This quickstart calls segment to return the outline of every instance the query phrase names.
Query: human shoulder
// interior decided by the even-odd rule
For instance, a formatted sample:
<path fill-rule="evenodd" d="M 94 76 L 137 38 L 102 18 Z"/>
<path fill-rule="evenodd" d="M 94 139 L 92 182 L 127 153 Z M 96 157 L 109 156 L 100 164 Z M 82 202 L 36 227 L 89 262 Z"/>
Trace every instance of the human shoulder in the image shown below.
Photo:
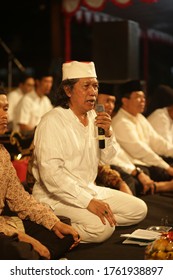
<path fill-rule="evenodd" d="M 25 107 L 33 109 L 32 108 L 32 104 L 35 103 L 35 102 L 37 98 L 36 93 L 32 92 L 31 92 L 29 93 L 28 93 L 22 97 L 17 105 L 17 110 L 20 110 L 20 108 L 24 108 Z"/>
<path fill-rule="evenodd" d="M 50 126 L 52 123 L 56 123 L 59 124 L 65 121 L 65 120 L 69 121 L 70 117 L 69 119 L 69 109 L 65 109 L 61 107 L 54 107 L 54 108 L 43 115 L 40 122 L 42 124 L 46 124 L 50 123 Z"/>
<path fill-rule="evenodd" d="M 150 127 L 151 129 L 151 125 L 147 118 L 143 115 L 144 114 L 139 113 L 136 118 L 137 123 L 142 126 L 146 128 L 147 126 L 149 130 Z"/>
<path fill-rule="evenodd" d="M 6 149 L 3 144 L 0 144 L 0 157 L 1 161 L 5 159 L 11 160 L 10 159 L 10 155 L 8 151 Z"/>
<path fill-rule="evenodd" d="M 114 125 L 119 124 L 125 120 L 128 120 L 128 118 L 126 114 L 126 111 L 121 108 L 120 108 L 117 113 L 116 113 L 112 119 L 112 125 Z"/>
<path fill-rule="evenodd" d="M 19 89 L 21 88 L 17 88 L 11 91 L 7 94 L 8 101 L 12 99 L 16 98 L 16 96 L 22 96 L 23 95 L 21 90 Z"/>
<path fill-rule="evenodd" d="M 169 115 L 167 108 L 161 108 L 163 109 L 158 109 L 153 112 L 153 113 L 149 115 L 147 119 L 150 124 L 158 131 L 163 129 L 163 127 L 169 127 L 169 126 L 172 122 L 172 121 Z"/>
<path fill-rule="evenodd" d="M 153 111 L 147 118 L 149 120 L 156 119 L 154 118 L 159 118 L 164 116 L 168 116 L 168 111 L 166 107 L 162 108 L 160 108 Z"/>
<path fill-rule="evenodd" d="M 128 115 L 127 111 L 126 111 L 122 108 L 120 108 L 114 116 L 113 119 L 115 119 L 115 120 L 119 118 L 123 118 L 124 116 Z"/>
<path fill-rule="evenodd" d="M 38 98 L 39 98 L 36 93 L 35 91 L 30 91 L 32 92 L 29 92 L 23 96 L 23 100 L 34 100 Z"/>
<path fill-rule="evenodd" d="M 48 96 L 43 96 L 42 99 L 41 99 L 44 104 L 50 106 L 50 104 L 53 109 L 53 106 L 51 102 L 51 101 Z"/>
<path fill-rule="evenodd" d="M 10 96 L 17 93 L 21 92 L 22 91 L 18 88 L 14 88 L 14 89 L 8 92 L 7 96 Z"/>

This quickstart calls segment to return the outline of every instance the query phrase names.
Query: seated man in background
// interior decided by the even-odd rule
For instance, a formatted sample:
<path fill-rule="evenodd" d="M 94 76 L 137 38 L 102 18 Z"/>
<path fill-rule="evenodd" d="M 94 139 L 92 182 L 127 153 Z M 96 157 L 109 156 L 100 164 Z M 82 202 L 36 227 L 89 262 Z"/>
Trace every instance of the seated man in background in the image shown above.
<path fill-rule="evenodd" d="M 19 131 L 23 134 L 25 135 L 29 134 L 34 133 L 35 128 L 38 124 L 42 116 L 46 113 L 53 108 L 53 107 L 50 100 L 47 95 L 49 94 L 53 83 L 53 76 L 51 75 L 47 72 L 40 72 L 40 73 L 36 75 L 35 82 L 36 83 L 35 87 L 35 91 L 32 92 L 23 97 L 18 104 L 15 110 L 15 119 L 14 121 L 15 125 L 14 129 Z"/>
<path fill-rule="evenodd" d="M 147 166 L 150 173 L 150 177 L 156 182 L 161 181 L 167 181 L 171 180 L 169 188 L 172 188 L 173 182 L 172 180 L 173 176 L 173 167 L 165 161 L 162 157 L 173 157 L 173 145 L 168 142 L 155 131 L 147 120 L 142 114 L 144 111 L 146 103 L 145 95 L 141 85 L 139 81 L 130 81 L 125 83 L 120 86 L 119 95 L 118 97 L 119 99 L 120 108 L 112 120 L 112 124 L 113 130 L 117 140 L 122 147 L 126 152 L 132 159 L 134 164 L 137 164 L 143 166 Z M 166 185 L 164 190 L 167 191 Z"/>
<path fill-rule="evenodd" d="M 121 147 L 119 144 L 119 149 L 117 155 L 113 158 L 111 160 L 111 168 L 119 172 L 122 178 L 126 183 L 129 187 L 134 195 L 139 195 L 141 192 L 146 193 L 150 188 L 152 193 L 154 188 L 153 184 L 153 180 L 151 180 L 141 169 L 139 173 L 139 168 L 136 168 L 136 167 L 130 160 L 128 156 L 125 152 Z M 114 84 L 99 83 L 99 89 L 98 94 L 97 103 L 103 104 L 106 112 L 112 117 L 114 114 L 115 105 L 116 99 L 115 92 L 115 88 Z M 99 178 L 99 174 L 98 172 L 98 176 Z"/>
<path fill-rule="evenodd" d="M 168 181 L 162 182 L 154 182 L 149 176 L 149 171 L 147 167 L 143 165 L 141 169 L 138 165 L 135 166 L 130 159 L 130 158 L 122 148 L 119 144 L 119 151 L 115 157 L 111 159 L 111 163 L 112 163 L 110 167 L 118 171 L 121 177 L 127 184 L 135 195 L 145 194 L 149 192 L 153 194 L 155 192 L 163 192 L 166 190 L 173 190 L 173 183 Z M 114 112 L 115 105 L 116 99 L 114 89 L 114 84 L 108 84 L 100 83 L 99 88 L 99 92 L 97 102 L 104 105 L 106 112 L 112 116 Z M 109 172 L 107 167 L 104 172 L 104 167 L 100 167 L 99 170 L 98 177 L 104 178 L 105 182 L 107 178 L 108 183 L 112 179 L 108 180 L 109 174 L 110 172 L 110 177 L 114 176 L 113 175 L 110 169 Z M 107 175 L 106 173 L 107 170 Z"/>
<path fill-rule="evenodd" d="M 20 75 L 18 87 L 12 91 L 9 92 L 7 96 L 9 104 L 9 108 L 8 113 L 9 117 L 8 120 L 9 124 L 8 125 L 9 131 L 13 130 L 14 128 L 14 124 L 13 124 L 15 117 L 15 109 L 17 105 L 23 96 L 28 93 L 33 91 L 35 86 L 35 81 L 32 75 L 28 75 L 24 73 L 23 73 Z"/>
<path fill-rule="evenodd" d="M 160 85 L 156 90 L 151 100 L 153 107 L 154 105 L 153 110 L 147 118 L 150 123 L 152 126 L 156 131 L 156 132 L 173 145 L 173 88 L 170 87 L 166 85 Z"/>
<path fill-rule="evenodd" d="M 9 154 L 2 144 L 0 147 L 0 222 L 0 259 L 57 259 L 65 255 L 63 254 L 77 244 L 79 240 L 77 231 L 69 225 L 62 223 L 49 207 L 37 202 L 29 193 L 25 191 L 18 178 L 11 162 Z M 6 93 L 3 88 L 0 88 L 0 134 L 4 134 L 7 130 L 8 116 L 8 103 Z M 5 203 L 13 213 L 11 213 L 14 217 L 2 214 L 5 207 Z"/>

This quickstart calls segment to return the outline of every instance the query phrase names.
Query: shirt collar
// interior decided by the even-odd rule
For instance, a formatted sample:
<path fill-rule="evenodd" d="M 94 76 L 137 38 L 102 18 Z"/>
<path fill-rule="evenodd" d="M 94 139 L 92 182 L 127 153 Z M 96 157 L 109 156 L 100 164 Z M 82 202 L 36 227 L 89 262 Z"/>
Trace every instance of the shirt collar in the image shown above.
<path fill-rule="evenodd" d="M 122 108 L 120 108 L 120 109 L 124 115 L 126 115 L 128 118 L 129 119 L 135 123 L 137 122 L 140 114 L 139 113 L 135 116 L 133 116 L 133 115 L 129 113 L 125 110 Z"/>

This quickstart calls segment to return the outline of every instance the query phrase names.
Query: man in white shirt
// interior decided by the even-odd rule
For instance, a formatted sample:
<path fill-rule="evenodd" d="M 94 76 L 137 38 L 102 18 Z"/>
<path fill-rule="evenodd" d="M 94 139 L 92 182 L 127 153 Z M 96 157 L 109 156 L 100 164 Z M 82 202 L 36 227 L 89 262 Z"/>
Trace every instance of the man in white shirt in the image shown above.
<path fill-rule="evenodd" d="M 33 76 L 25 74 L 21 74 L 18 87 L 12 91 L 8 93 L 7 98 L 8 98 L 9 106 L 9 129 L 12 130 L 13 130 L 13 122 L 15 118 L 15 109 L 17 105 L 23 96 L 28 93 L 33 91 L 35 86 L 35 81 L 33 77 Z"/>
<path fill-rule="evenodd" d="M 15 112 L 14 129 L 19 131 L 24 134 L 33 133 L 40 120 L 43 115 L 53 108 L 53 107 L 50 100 L 47 95 L 48 94 L 49 94 L 52 87 L 53 81 L 53 77 L 49 73 L 45 72 L 38 74 L 35 80 L 36 84 L 36 89 L 32 92 L 22 98 L 16 107 Z"/>
<path fill-rule="evenodd" d="M 110 116 L 105 112 L 96 113 L 94 108 L 98 92 L 98 82 L 94 64 L 93 62 L 83 62 L 73 61 L 68 63 L 63 63 L 63 77 L 57 93 L 57 107 L 46 114 L 41 120 L 35 131 L 34 146 L 35 144 L 34 153 L 33 174 L 36 180 L 33 190 L 33 195 L 39 200 L 48 204 L 54 210 L 55 214 L 64 215 L 68 214 L 73 226 L 79 233 L 82 242 L 101 242 L 110 237 L 115 229 L 115 225 L 124 226 L 138 223 L 145 218 L 147 211 L 147 206 L 141 199 L 119 191 L 95 185 L 95 180 L 97 176 L 98 164 L 101 158 L 105 162 L 109 162 L 111 157 L 117 154 L 117 144 L 110 128 L 111 122 Z M 105 130 L 105 149 L 99 149 L 97 136 L 95 132 L 98 131 L 97 126 Z"/>
<path fill-rule="evenodd" d="M 133 160 L 133 164 L 139 164 L 143 166 L 147 166 L 149 168 L 151 177 L 155 181 L 160 181 L 171 180 L 173 177 L 173 167 L 163 160 L 162 156 L 167 157 L 173 157 L 173 146 L 155 131 L 147 120 L 142 114 L 145 108 L 146 102 L 145 95 L 141 85 L 139 81 L 130 81 L 121 85 L 119 95 L 119 102 L 121 102 L 121 106 L 117 113 L 112 120 L 112 124 L 113 130 L 117 140 L 125 151 L 130 155 Z"/>
<path fill-rule="evenodd" d="M 173 105 L 166 107 L 157 109 L 147 117 L 147 119 L 152 126 L 159 135 L 160 135 L 166 140 L 173 145 Z"/>
<path fill-rule="evenodd" d="M 124 181 L 126 182 L 134 194 L 137 195 L 141 194 L 141 192 L 145 193 L 150 190 L 152 194 L 154 190 L 153 180 L 150 179 L 149 176 L 144 173 L 143 170 L 138 167 L 135 166 L 130 160 L 130 158 L 126 153 L 121 147 L 118 143 L 119 149 L 117 154 L 116 157 L 112 158 L 110 163 L 112 168 L 119 172 Z M 107 112 L 112 118 L 114 114 L 114 112 L 116 99 L 115 94 L 115 87 L 113 84 L 99 83 L 99 92 L 97 100 L 97 102 L 104 105 L 106 113 Z M 144 171 L 147 172 L 147 170 Z"/>
<path fill-rule="evenodd" d="M 173 190 L 173 183 L 168 181 L 162 182 L 154 182 L 149 176 L 150 173 L 147 166 L 135 165 L 129 155 L 124 151 L 119 144 L 119 149 L 117 155 L 111 159 L 110 163 L 112 168 L 119 172 L 121 176 L 124 180 L 129 186 L 134 194 L 138 195 L 145 194 L 150 191 L 153 195 L 154 192 L 161 192 Z M 99 83 L 99 92 L 97 100 L 98 103 L 103 104 L 106 112 L 113 116 L 115 105 L 116 100 L 114 86 L 113 84 Z"/>
<path fill-rule="evenodd" d="M 150 103 L 153 103 L 148 107 L 152 106 L 154 108 L 153 110 L 147 118 L 150 123 L 152 126 L 157 132 L 160 135 L 165 139 L 172 144 L 173 144 L 173 89 L 170 87 L 166 85 L 160 85 L 156 90 L 152 98 Z"/>

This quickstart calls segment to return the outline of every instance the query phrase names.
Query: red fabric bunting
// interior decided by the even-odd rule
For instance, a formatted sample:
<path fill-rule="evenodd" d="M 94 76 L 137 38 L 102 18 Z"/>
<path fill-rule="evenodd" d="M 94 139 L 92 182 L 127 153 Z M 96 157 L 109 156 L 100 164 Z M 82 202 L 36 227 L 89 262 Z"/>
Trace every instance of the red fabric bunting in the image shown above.
<path fill-rule="evenodd" d="M 90 0 L 83 0 L 82 3 L 82 4 L 88 8 L 89 9 L 96 11 L 100 11 L 104 9 L 106 2 L 106 0 L 94 0 L 96 1 Z"/>
<path fill-rule="evenodd" d="M 129 6 L 132 5 L 132 0 L 112 0 L 113 3 L 117 6 L 121 8 L 124 8 Z"/>
<path fill-rule="evenodd" d="M 63 0 L 62 2 L 62 6 L 63 12 L 71 16 L 75 14 L 79 9 L 81 5 L 86 6 L 88 9 L 96 11 L 100 11 L 103 10 L 107 2 L 106 0 L 67 0 Z M 129 6 L 133 4 L 133 0 L 108 0 L 110 1 L 120 8 L 124 8 Z M 150 4 L 151 3 L 156 3 L 159 1 L 157 0 L 139 0 L 142 2 Z"/>

